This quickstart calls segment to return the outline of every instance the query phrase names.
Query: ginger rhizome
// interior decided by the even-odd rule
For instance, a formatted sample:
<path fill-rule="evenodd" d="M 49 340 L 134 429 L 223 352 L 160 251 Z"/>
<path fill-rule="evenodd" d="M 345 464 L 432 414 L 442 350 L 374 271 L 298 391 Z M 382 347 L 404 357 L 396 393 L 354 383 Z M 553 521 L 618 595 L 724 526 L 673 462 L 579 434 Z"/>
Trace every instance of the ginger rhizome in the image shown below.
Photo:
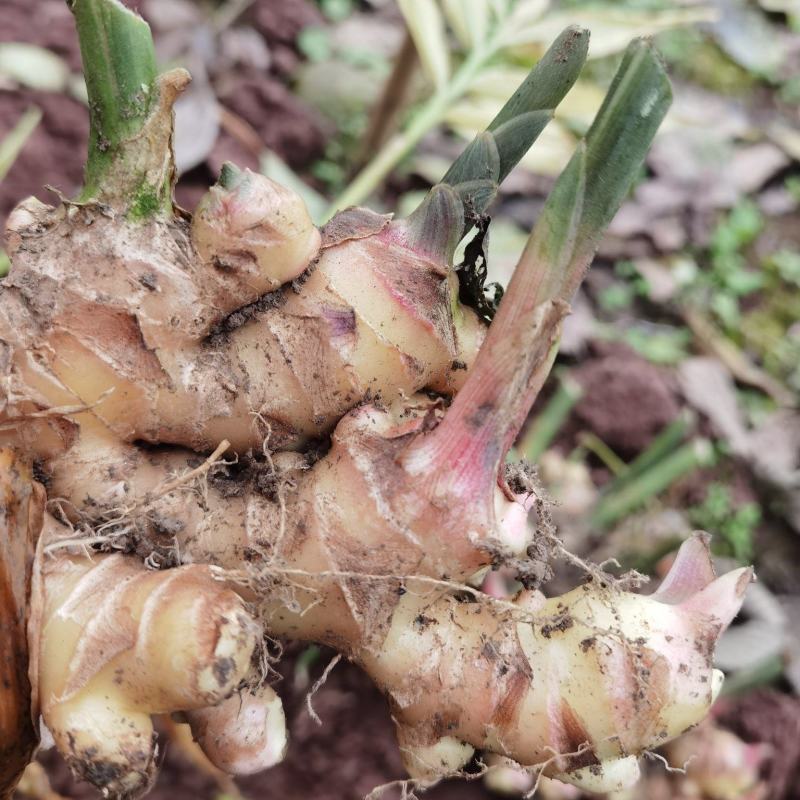
<path fill-rule="evenodd" d="M 209 707 L 227 698 L 246 677 L 261 629 L 245 610 L 242 598 L 213 579 L 208 566 L 189 565 L 168 571 L 149 571 L 134 559 L 112 554 L 93 563 L 84 557 L 62 558 L 47 564 L 42 576 L 45 587 L 38 640 L 33 642 L 39 653 L 38 687 L 42 716 L 72 770 L 117 796 L 145 789 L 154 773 L 156 750 L 150 714 Z"/>
<path fill-rule="evenodd" d="M 488 751 L 596 791 L 611 791 L 636 780 L 638 755 L 671 739 L 703 718 L 721 685 L 712 662 L 714 642 L 736 613 L 752 573 L 744 568 L 715 579 L 704 537 L 688 539 L 663 587 L 648 597 L 625 591 L 601 571 L 566 596 L 546 599 L 538 590 L 560 548 L 527 466 L 504 462 L 555 357 L 561 322 L 607 224 L 629 190 L 669 102 L 669 84 L 649 43 L 632 43 L 594 124 L 550 195 L 499 309 L 467 292 L 472 265 L 454 268 L 455 246 L 482 218 L 496 187 L 530 145 L 576 77 L 586 53 L 587 32 L 568 28 L 484 134 L 476 139 L 410 218 L 398 220 L 363 209 L 345 209 L 319 230 L 296 193 L 229 164 L 192 216 L 171 206 L 171 104 L 189 77 L 180 70 L 156 76 L 146 26 L 114 0 L 73 0 L 92 108 L 92 141 L 85 188 L 79 200 L 52 207 L 27 199 L 12 213 L 6 234 L 13 267 L 0 288 L 0 462 L 7 473 L 2 531 L 17 549 L 3 552 L 3 565 L 29 564 L 14 594 L 9 642 L 17 681 L 5 699 L 0 724 L 20 732 L 6 790 L 30 753 L 38 714 L 74 771 L 112 796 L 135 797 L 151 785 L 158 756 L 151 716 L 167 713 L 186 723 L 213 764 L 236 775 L 259 771 L 279 761 L 288 743 L 279 696 L 269 682 L 269 641 L 289 639 L 326 644 L 364 668 L 390 701 L 407 770 L 423 786 L 462 769 L 475 751 Z M 478 572 L 501 568 L 512 571 L 526 588 L 511 600 L 496 599 L 471 587 Z M 111 40 L 136 63 L 113 81 L 117 96 L 101 78 L 132 66 L 108 55 Z"/>

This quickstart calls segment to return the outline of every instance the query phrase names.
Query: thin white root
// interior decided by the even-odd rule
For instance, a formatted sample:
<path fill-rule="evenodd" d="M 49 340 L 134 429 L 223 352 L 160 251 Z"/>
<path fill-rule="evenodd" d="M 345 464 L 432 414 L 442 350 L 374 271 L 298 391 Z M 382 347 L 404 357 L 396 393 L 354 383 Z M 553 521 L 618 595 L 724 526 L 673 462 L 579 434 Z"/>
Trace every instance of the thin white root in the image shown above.
<path fill-rule="evenodd" d="M 322 725 L 322 721 L 314 709 L 312 703 L 312 698 L 326 682 L 331 672 L 342 659 L 342 654 L 337 654 L 331 660 L 320 677 L 312 686 L 306 696 L 306 702 L 308 713 L 317 725 Z"/>

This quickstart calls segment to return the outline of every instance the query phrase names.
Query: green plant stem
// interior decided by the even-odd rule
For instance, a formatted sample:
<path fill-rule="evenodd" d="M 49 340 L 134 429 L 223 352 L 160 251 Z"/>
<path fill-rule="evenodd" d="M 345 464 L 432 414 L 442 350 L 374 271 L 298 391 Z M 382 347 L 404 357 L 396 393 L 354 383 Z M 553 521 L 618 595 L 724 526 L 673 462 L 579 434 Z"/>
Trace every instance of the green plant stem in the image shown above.
<path fill-rule="evenodd" d="M 294 681 L 295 687 L 302 690 L 308 688 L 310 681 L 310 671 L 313 666 L 319 659 L 322 653 L 322 649 L 316 645 L 309 645 L 300 654 L 296 660 L 294 674 Z"/>
<path fill-rule="evenodd" d="M 406 101 L 413 78 L 416 73 L 418 62 L 417 52 L 410 32 L 406 30 L 403 40 L 394 61 L 393 69 L 385 85 L 378 101 L 371 112 L 367 129 L 360 143 L 357 159 L 352 169 L 352 174 L 356 174 L 368 161 L 371 154 L 380 148 L 397 126 L 401 110 Z"/>
<path fill-rule="evenodd" d="M 499 186 L 527 152 L 553 117 L 554 111 L 578 79 L 588 53 L 589 31 L 570 25 L 559 35 L 484 131 L 471 142 L 448 170 L 441 182 L 457 188 L 462 196 L 467 229 L 484 214 L 494 197 Z"/>
<path fill-rule="evenodd" d="M 406 129 L 392 136 L 375 157 L 354 179 L 345 190 L 329 207 L 326 217 L 330 217 L 339 210 L 359 204 L 369 197 L 398 163 L 410 153 L 423 136 L 440 122 L 450 106 L 468 90 L 475 77 L 495 53 L 499 43 L 500 25 L 498 30 L 485 42 L 474 49 L 446 85 L 436 92 L 412 118 Z"/>
<path fill-rule="evenodd" d="M 762 686 L 773 683 L 782 677 L 786 665 L 782 656 L 774 655 L 757 665 L 749 669 L 739 671 L 727 676 L 723 685 L 722 696 L 735 696 Z"/>
<path fill-rule="evenodd" d="M 73 0 L 70 4 L 76 23 L 87 90 L 90 115 L 90 139 L 82 198 L 87 199 L 97 194 L 113 169 L 121 144 L 141 130 L 156 101 L 156 79 L 158 74 L 152 37 L 147 23 L 116 0 Z"/>
<path fill-rule="evenodd" d="M 135 221 L 172 214 L 172 188 L 175 174 L 172 149 L 173 103 L 190 79 L 188 73 L 180 68 L 158 75 L 152 38 L 147 22 L 116 0 L 69 0 L 76 22 L 86 83 L 90 117 L 90 134 L 84 184 L 78 199 L 82 203 L 100 202 Z"/>
<path fill-rule="evenodd" d="M 493 197 L 497 187 L 529 148 L 552 117 L 555 108 L 575 82 L 586 59 L 589 36 L 588 31 L 571 26 L 563 31 L 492 121 L 485 134 L 490 134 L 494 162 L 487 160 L 481 135 L 469 145 L 448 171 L 442 182 L 454 186 L 462 184 L 466 219 L 481 215 Z M 450 81 L 437 91 L 413 117 L 406 129 L 394 135 L 332 205 L 329 214 L 363 201 L 377 188 L 391 171 L 415 146 L 426 133 L 438 124 L 451 106 L 468 91 L 477 75 L 500 48 L 505 32 L 503 23 L 499 23 L 490 37 L 472 50 Z"/>
<path fill-rule="evenodd" d="M 629 190 L 671 100 L 670 84 L 652 45 L 639 39 L 629 46 L 600 111 L 586 137 L 553 188 L 517 266 L 469 376 L 437 428 L 407 449 L 403 458 L 421 465 L 434 482 L 432 491 L 444 491 L 444 481 L 448 482 L 447 490 L 474 494 L 483 481 L 496 479 L 495 465 L 499 464 L 513 444 L 554 361 L 562 321 L 568 302 L 591 262 L 602 234 Z"/>
<path fill-rule="evenodd" d="M 604 495 L 600 500 L 591 515 L 591 522 L 594 527 L 607 528 L 635 509 L 639 507 L 671 485 L 677 480 L 701 466 L 707 466 L 714 462 L 714 451 L 710 441 L 703 439 L 697 439 L 686 444 L 655 464 L 648 470 L 617 491 Z"/>
<path fill-rule="evenodd" d="M 566 373 L 560 377 L 556 391 L 544 409 L 533 421 L 517 449 L 529 461 L 536 462 L 549 446 L 563 425 L 575 405 L 583 395 L 583 390 L 580 384 Z"/>
<path fill-rule="evenodd" d="M 647 449 L 643 452 L 621 472 L 607 488 L 609 494 L 619 490 L 644 473 L 675 449 L 694 425 L 695 415 L 691 410 L 685 409 L 673 422 L 668 425 L 656 436 Z"/>
<path fill-rule="evenodd" d="M 220 6 L 213 14 L 211 20 L 212 26 L 215 33 L 219 34 L 226 30 L 232 25 L 254 4 L 255 0 L 232 0 Z"/>
<path fill-rule="evenodd" d="M 540 302 L 553 298 L 570 299 L 588 269 L 602 235 L 638 176 L 644 159 L 657 130 L 671 103 L 672 93 L 664 68 L 651 42 L 639 39 L 629 45 L 594 122 L 549 195 L 521 259 L 535 265 L 529 280 L 529 292 Z"/>
<path fill-rule="evenodd" d="M 455 237 L 453 248 L 482 218 L 495 197 L 500 185 L 529 149 L 553 117 L 554 110 L 577 80 L 587 55 L 589 36 L 588 30 L 568 26 L 557 38 L 515 91 L 486 129 L 468 144 L 440 181 L 406 220 L 409 231 L 416 238 L 429 238 L 427 231 L 444 231 L 446 223 L 441 219 L 442 203 L 444 187 L 448 189 L 447 215 Z M 462 288 L 467 295 L 476 294 L 475 302 L 481 306 L 482 290 L 474 291 L 462 283 Z"/>

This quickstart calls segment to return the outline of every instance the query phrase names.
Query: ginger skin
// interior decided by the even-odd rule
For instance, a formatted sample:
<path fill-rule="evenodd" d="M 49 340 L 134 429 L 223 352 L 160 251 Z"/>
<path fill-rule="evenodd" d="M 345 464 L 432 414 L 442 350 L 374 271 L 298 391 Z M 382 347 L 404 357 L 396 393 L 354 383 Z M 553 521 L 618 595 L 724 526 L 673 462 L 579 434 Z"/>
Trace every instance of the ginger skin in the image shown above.
<path fill-rule="evenodd" d="M 319 234 L 299 197 L 268 180 L 247 171 L 213 189 L 189 227 L 183 219 L 154 220 L 146 225 L 107 218 L 90 207 L 48 207 L 34 200 L 24 202 L 9 218 L 7 237 L 15 268 L 0 288 L 0 327 L 7 352 L 2 364 L 7 397 L 0 419 L 19 419 L 42 408 L 92 406 L 74 418 L 83 434 L 112 432 L 119 440 L 177 444 L 203 451 L 227 438 L 238 451 L 260 446 L 262 437 L 250 427 L 255 412 L 271 427 L 271 449 L 295 448 L 330 431 L 344 413 L 368 396 L 389 399 L 427 387 L 450 393 L 460 387 L 484 334 L 474 312 L 457 301 L 457 280 L 443 254 L 435 258 L 398 242 L 403 224 L 367 211 L 343 212 Z M 59 419 L 49 418 L 16 429 L 28 452 L 47 460 L 68 449 L 74 438 Z M 303 285 L 276 284 L 288 275 Z"/>
<path fill-rule="evenodd" d="M 148 788 L 155 775 L 157 749 L 150 715 L 204 708 L 224 700 L 238 688 L 250 670 L 252 653 L 261 637 L 260 628 L 248 614 L 239 596 L 214 580 L 207 566 L 191 565 L 163 572 L 145 570 L 139 561 L 114 554 L 93 562 L 83 556 L 46 561 L 42 566 L 43 597 L 38 635 L 32 644 L 39 649 L 38 693 L 42 716 L 73 772 L 119 797 L 137 794 Z"/>
<path fill-rule="evenodd" d="M 32 692 L 28 672 L 29 649 L 27 640 L 28 604 L 32 584 L 34 553 L 44 510 L 44 489 L 33 481 L 30 469 L 9 450 L 0 450 L 0 798 L 11 789 L 34 752 L 37 744 L 37 708 L 31 701 Z"/>

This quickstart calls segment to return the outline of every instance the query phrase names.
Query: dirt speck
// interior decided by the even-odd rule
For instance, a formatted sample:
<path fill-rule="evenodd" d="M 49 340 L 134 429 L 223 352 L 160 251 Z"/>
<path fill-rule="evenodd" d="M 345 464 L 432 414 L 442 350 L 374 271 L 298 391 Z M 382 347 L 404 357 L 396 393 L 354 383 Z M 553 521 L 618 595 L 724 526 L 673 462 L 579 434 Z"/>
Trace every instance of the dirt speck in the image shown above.
<path fill-rule="evenodd" d="M 567 615 L 566 614 L 553 622 L 544 624 L 541 628 L 541 633 L 545 638 L 550 639 L 554 633 L 563 632 L 570 628 L 574 625 L 574 621 L 571 616 Z"/>

